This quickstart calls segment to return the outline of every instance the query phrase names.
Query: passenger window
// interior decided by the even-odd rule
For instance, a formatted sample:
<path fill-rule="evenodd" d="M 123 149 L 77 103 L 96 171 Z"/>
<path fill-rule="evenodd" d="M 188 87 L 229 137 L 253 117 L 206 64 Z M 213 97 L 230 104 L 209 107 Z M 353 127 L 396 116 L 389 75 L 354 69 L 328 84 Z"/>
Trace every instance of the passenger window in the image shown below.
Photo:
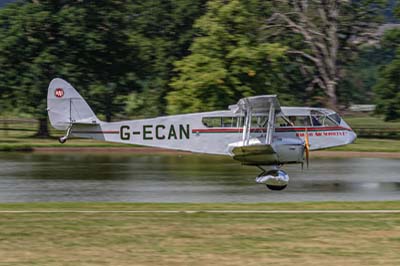
<path fill-rule="evenodd" d="M 291 126 L 290 123 L 281 116 L 280 117 L 276 117 L 275 123 L 275 127 L 284 127 Z"/>
<path fill-rule="evenodd" d="M 222 127 L 236 127 L 237 122 L 237 118 L 235 117 L 222 117 Z"/>
<path fill-rule="evenodd" d="M 236 128 L 242 126 L 242 122 L 243 118 L 241 117 L 203 117 L 202 120 L 203 125 L 210 128 L 217 127 L 232 127 Z"/>
<path fill-rule="evenodd" d="M 242 117 L 235 117 L 236 121 L 236 127 L 240 128 L 238 127 L 243 127 L 244 121 L 244 117 L 240 116 Z"/>
<path fill-rule="evenodd" d="M 341 122 L 341 117 L 336 113 L 332 114 L 327 116 L 334 121 L 339 125 Z"/>
<path fill-rule="evenodd" d="M 216 127 L 221 127 L 221 123 L 222 121 L 221 117 L 204 117 L 203 119 L 202 117 L 202 123 L 207 127 L 211 127 L 209 128 Z"/>
<path fill-rule="evenodd" d="M 256 116 L 252 117 L 251 127 L 258 127 L 262 128 L 266 127 L 266 125 L 268 121 L 268 117 L 266 116 Z"/>
<path fill-rule="evenodd" d="M 311 112 L 311 116 L 312 124 L 315 126 L 337 126 L 340 121 L 341 118 L 336 114 L 334 114 L 327 116 L 324 114 L 317 111 L 313 111 Z"/>
<path fill-rule="evenodd" d="M 313 115 L 311 117 L 313 127 L 314 126 L 322 126 L 323 122 L 323 120 L 321 116 Z"/>
<path fill-rule="evenodd" d="M 328 117 L 326 117 L 324 122 L 324 126 L 337 126 L 336 122 L 335 122 Z"/>
<path fill-rule="evenodd" d="M 311 126 L 310 116 L 290 116 L 288 117 L 290 122 L 289 121 L 290 126 Z"/>

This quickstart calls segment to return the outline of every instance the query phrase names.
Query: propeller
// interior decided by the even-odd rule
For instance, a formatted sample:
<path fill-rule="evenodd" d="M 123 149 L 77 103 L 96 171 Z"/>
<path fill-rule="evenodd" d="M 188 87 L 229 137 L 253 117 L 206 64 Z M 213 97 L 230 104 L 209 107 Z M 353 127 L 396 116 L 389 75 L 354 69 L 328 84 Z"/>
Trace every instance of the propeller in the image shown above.
<path fill-rule="evenodd" d="M 307 128 L 305 130 L 305 145 L 304 143 L 305 148 L 306 158 L 306 163 L 308 169 L 309 166 L 309 154 L 310 150 L 309 139 Z"/>

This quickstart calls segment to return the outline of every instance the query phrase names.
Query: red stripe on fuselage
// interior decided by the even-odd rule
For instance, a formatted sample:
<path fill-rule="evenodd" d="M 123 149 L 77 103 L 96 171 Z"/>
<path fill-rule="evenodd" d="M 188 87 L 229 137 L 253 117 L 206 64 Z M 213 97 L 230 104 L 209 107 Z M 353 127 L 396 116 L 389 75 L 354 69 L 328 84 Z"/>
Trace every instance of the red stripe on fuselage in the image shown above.
<path fill-rule="evenodd" d="M 238 133 L 242 132 L 243 129 L 241 128 L 209 128 L 207 129 L 192 129 L 192 133 Z"/>
<path fill-rule="evenodd" d="M 308 131 L 337 131 L 339 130 L 352 131 L 351 129 L 339 126 L 336 126 L 332 127 L 281 127 L 275 128 L 275 132 L 303 132 L 307 130 Z M 243 132 L 243 128 L 208 128 L 204 129 L 192 129 L 192 133 L 241 133 Z M 250 132 L 264 132 L 267 130 L 264 128 L 251 128 Z"/>
<path fill-rule="evenodd" d="M 353 131 L 349 128 L 348 128 L 340 126 L 333 126 L 331 127 L 281 127 L 275 128 L 275 131 L 278 132 L 292 132 L 292 131 L 296 132 L 311 131 L 339 131 L 337 130 Z"/>
<path fill-rule="evenodd" d="M 77 134 L 118 134 L 121 132 L 117 131 L 72 131 L 72 133 Z"/>

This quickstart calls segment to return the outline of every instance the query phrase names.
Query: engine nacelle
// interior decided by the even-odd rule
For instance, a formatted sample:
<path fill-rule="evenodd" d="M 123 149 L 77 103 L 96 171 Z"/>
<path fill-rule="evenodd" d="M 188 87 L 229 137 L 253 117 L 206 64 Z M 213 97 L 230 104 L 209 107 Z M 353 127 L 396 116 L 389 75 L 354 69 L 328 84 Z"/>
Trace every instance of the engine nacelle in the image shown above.
<path fill-rule="evenodd" d="M 256 178 L 256 182 L 261 184 L 265 184 L 269 189 L 274 190 L 282 190 L 286 188 L 288 184 L 289 180 L 289 177 L 287 173 L 282 170 L 271 170 L 263 173 Z"/>

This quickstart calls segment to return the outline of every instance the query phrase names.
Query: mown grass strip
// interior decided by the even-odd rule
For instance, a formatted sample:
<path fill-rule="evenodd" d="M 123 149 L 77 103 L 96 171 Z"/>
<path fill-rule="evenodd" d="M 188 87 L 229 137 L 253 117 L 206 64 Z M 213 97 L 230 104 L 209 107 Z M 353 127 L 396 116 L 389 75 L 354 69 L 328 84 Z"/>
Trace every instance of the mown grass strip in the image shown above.
<path fill-rule="evenodd" d="M 188 213 L 173 213 L 0 213 L 0 265 L 168 265 L 301 265 L 399 265 L 400 257 L 398 250 L 400 243 L 400 215 L 383 213 L 374 214 L 310 213 L 303 214 L 291 213 L 206 213 L 202 212 Z M 22 208 L 31 210 L 74 209 L 86 208 L 108 210 L 117 208 L 151 210 L 158 209 L 273 209 L 278 210 L 287 208 L 310 209 L 330 209 L 399 208 L 399 202 L 327 202 L 321 203 L 240 204 L 147 204 L 125 203 L 50 203 L 0 204 L 1 209 L 17 210 Z"/>
<path fill-rule="evenodd" d="M 383 210 L 400 210 L 400 201 L 391 201 L 377 202 L 314 202 L 292 203 L 102 203 L 80 202 L 28 203 L 0 203 L 0 211 L 88 211 L 176 211 L 226 210 L 239 211 L 243 210 L 248 211 L 295 210 Z"/>

